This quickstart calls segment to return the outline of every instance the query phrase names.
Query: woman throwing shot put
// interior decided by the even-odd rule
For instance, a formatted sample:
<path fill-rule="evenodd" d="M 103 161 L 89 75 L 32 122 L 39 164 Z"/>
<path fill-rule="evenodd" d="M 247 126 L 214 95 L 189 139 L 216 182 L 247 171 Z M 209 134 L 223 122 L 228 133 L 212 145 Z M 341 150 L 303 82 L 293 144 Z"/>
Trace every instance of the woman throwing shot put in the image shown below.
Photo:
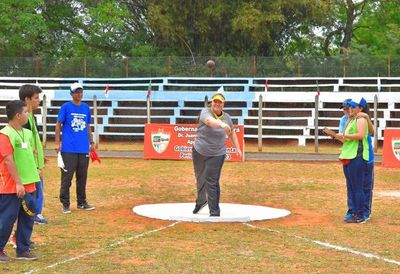
<path fill-rule="evenodd" d="M 226 151 L 226 135 L 231 139 L 240 157 L 242 156 L 242 152 L 240 148 L 236 133 L 232 128 L 233 124 L 229 115 L 223 111 L 224 107 L 225 98 L 222 93 L 217 93 L 212 96 L 211 106 L 202 110 L 199 119 L 199 124 L 196 138 L 192 152 L 194 169 L 197 186 L 197 194 L 196 205 L 193 211 L 193 215 L 197 213 L 208 203 L 210 216 L 215 217 L 220 216 L 220 209 L 219 205 L 220 195 L 220 186 L 219 182 L 222 168 L 224 162 Z"/>

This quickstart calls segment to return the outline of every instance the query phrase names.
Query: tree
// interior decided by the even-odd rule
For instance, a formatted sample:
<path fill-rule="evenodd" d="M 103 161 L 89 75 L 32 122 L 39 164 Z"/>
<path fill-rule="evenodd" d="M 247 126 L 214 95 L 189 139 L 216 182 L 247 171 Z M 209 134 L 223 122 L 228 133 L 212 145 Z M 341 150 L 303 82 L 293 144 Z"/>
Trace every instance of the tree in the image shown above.
<path fill-rule="evenodd" d="M 375 1 L 366 8 L 365 15 L 360 19 L 359 24 L 360 27 L 354 33 L 354 41 L 352 45 L 352 50 L 368 55 L 383 56 L 400 56 L 400 1 Z"/>
<path fill-rule="evenodd" d="M 44 56 L 69 58 L 83 56 L 112 57 L 135 56 L 165 56 L 169 55 L 182 56 L 199 56 L 298 56 L 302 57 L 313 56 L 323 57 L 357 51 L 372 54 L 399 54 L 399 20 L 400 0 L 332 0 L 328 1 L 314 0 L 263 0 L 255 1 L 233 0 L 190 0 L 184 1 L 154 0 L 4 0 L 0 2 L 0 55 L 5 56 Z"/>
<path fill-rule="evenodd" d="M 23 0 L 19 1 L 9 0 L 4 0 L 0 2 L 0 56 L 16 56 L 20 57 L 29 56 L 38 56 L 45 46 L 43 42 L 46 38 L 48 31 L 46 24 L 39 7 L 43 4 L 43 0 Z"/>
<path fill-rule="evenodd" d="M 324 42 L 322 46 L 325 56 L 331 56 L 331 53 L 339 50 L 339 54 L 347 54 L 350 48 L 352 37 L 353 39 L 353 33 L 359 26 L 359 21 L 369 0 L 356 1 L 350 0 L 343 1 L 339 0 L 332 2 L 330 17 L 328 15 L 326 22 L 322 25 L 324 36 Z"/>
<path fill-rule="evenodd" d="M 58 46 L 50 49 L 51 54 L 68 56 L 81 55 L 103 55 L 107 56 L 118 55 L 128 55 L 133 45 L 141 45 L 146 38 L 146 34 L 145 27 L 143 23 L 143 13 L 144 1 L 117 1 L 111 0 L 101 1 L 85 0 L 81 1 L 51 0 L 45 0 L 45 4 L 43 8 L 43 13 L 50 30 L 49 38 Z"/>
<path fill-rule="evenodd" d="M 310 22 L 315 20 L 309 18 L 315 16 L 319 7 L 317 0 L 300 0 L 296 1 L 286 0 L 279 1 L 271 0 L 254 1 L 222 0 L 213 1 L 207 0 L 187 1 L 149 0 L 149 22 L 154 34 L 154 43 L 161 48 L 166 48 L 176 54 L 190 53 L 196 55 L 218 55 L 222 54 L 246 56 L 247 55 L 260 55 L 269 56 L 282 54 L 286 45 L 298 31 L 304 21 Z"/>

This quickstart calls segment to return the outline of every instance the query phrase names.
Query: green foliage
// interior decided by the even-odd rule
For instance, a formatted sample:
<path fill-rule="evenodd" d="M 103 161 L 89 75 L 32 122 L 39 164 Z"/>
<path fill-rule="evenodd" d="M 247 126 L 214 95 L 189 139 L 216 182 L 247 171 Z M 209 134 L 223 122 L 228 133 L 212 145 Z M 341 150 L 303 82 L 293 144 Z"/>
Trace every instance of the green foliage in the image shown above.
<path fill-rule="evenodd" d="M 398 73 L 399 67 L 397 58 L 400 54 L 400 1 L 339 0 L 322 1 L 318 0 L 266 0 L 254 1 L 232 0 L 195 0 L 181 1 L 159 0 L 78 0 L 74 1 L 60 0 L 2 0 L 0 4 L 0 57 L 17 57 L 22 59 L 2 59 L 1 75 L 90 76 L 145 76 L 155 75 L 200 76 L 235 76 L 270 75 L 283 76 L 296 75 L 311 76 L 322 75 L 329 71 L 330 75 L 358 75 L 385 75 L 387 56 L 391 57 L 393 64 L 389 69 Z M 204 62 L 211 58 L 215 59 L 218 65 L 214 71 L 209 71 Z M 252 56 L 262 56 L 271 58 L 257 57 L 257 68 L 255 72 Z M 371 60 L 370 56 L 381 56 L 377 62 Z M 128 57 L 128 73 L 123 57 Z M 186 56 L 184 59 L 167 56 Z M 86 63 L 86 72 L 82 69 Z M 348 67 L 346 61 L 352 62 Z"/>
<path fill-rule="evenodd" d="M 286 44 L 300 28 L 304 29 L 303 22 L 315 21 L 314 16 L 320 15 L 317 11 L 320 5 L 314 5 L 316 1 L 311 0 L 295 1 L 276 1 L 268 0 L 252 2 L 223 0 L 215 1 L 200 0 L 196 1 L 173 2 L 169 1 L 149 1 L 150 24 L 155 31 L 154 40 L 159 47 L 165 47 L 172 49 L 174 53 L 189 55 L 219 55 L 223 53 L 237 56 L 258 55 L 268 56 L 275 55 L 283 55 Z"/>
<path fill-rule="evenodd" d="M 49 48 L 49 53 L 59 56 L 102 56 L 125 55 L 130 51 L 131 47 L 135 42 L 136 36 L 132 34 L 131 30 L 134 19 L 130 19 L 130 12 L 128 6 L 121 1 L 115 1 L 111 0 L 103 1 L 87 1 L 47 1 L 45 7 L 46 18 L 51 30 L 50 36 L 55 43 L 52 47 Z M 141 34 L 142 29 L 138 29 L 136 33 Z"/>
<path fill-rule="evenodd" d="M 41 12 L 40 8 L 43 3 L 41 0 L 19 1 L 11 0 L 4 0 L 0 2 L 0 56 L 16 56 L 20 57 L 25 56 L 34 56 L 39 54 L 43 50 L 41 42 L 45 39 L 48 31 L 45 21 Z"/>
<path fill-rule="evenodd" d="M 368 6 L 368 9 L 364 16 L 359 23 L 360 27 L 355 34 L 355 43 L 353 43 L 353 49 L 365 54 L 376 55 L 396 56 L 400 55 L 400 16 L 399 12 L 400 8 L 400 1 L 381 1 L 383 2 L 374 3 Z"/>

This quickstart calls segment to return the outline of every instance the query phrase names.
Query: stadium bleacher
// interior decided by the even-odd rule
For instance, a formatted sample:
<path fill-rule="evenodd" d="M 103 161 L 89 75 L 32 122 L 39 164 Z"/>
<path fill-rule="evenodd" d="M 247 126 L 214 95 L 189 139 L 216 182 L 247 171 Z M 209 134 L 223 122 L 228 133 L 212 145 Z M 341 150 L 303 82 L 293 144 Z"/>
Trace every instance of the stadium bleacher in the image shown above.
<path fill-rule="evenodd" d="M 150 87 L 152 91 L 151 100 L 151 122 L 172 124 L 179 123 L 197 123 L 198 115 L 204 104 L 205 98 L 210 98 L 219 87 L 223 86 L 227 100 L 225 109 L 232 117 L 235 123 L 245 125 L 245 139 L 257 139 L 258 132 L 259 95 L 262 95 L 262 139 L 295 139 L 303 146 L 308 139 L 314 139 L 316 106 L 315 99 L 317 88 L 321 91 L 318 101 L 318 126 L 320 130 L 326 126 L 336 130 L 342 113 L 338 107 L 344 99 L 360 95 L 366 98 L 372 111 L 375 94 L 379 94 L 378 115 L 378 139 L 382 140 L 385 127 L 400 127 L 400 94 L 394 91 L 400 91 L 400 78 L 269 78 L 266 92 L 266 78 L 182 78 L 176 77 L 154 78 L 33 78 L 10 78 L 2 77 L 0 81 L 0 126 L 6 123 L 4 106 L 9 99 L 18 99 L 18 88 L 23 84 L 29 83 L 39 85 L 46 96 L 47 114 L 40 113 L 39 118 L 47 115 L 47 134 L 51 137 L 54 133 L 57 114 L 61 105 L 70 100 L 69 85 L 78 80 L 85 88 L 84 101 L 90 105 L 93 113 L 93 96 L 97 97 L 98 131 L 99 137 L 126 138 L 142 138 L 144 134 L 144 126 L 147 121 L 146 97 Z M 105 97 L 104 90 L 109 85 L 109 95 Z M 38 120 L 40 131 L 42 123 Z M 329 138 L 322 135 L 318 138 Z"/>

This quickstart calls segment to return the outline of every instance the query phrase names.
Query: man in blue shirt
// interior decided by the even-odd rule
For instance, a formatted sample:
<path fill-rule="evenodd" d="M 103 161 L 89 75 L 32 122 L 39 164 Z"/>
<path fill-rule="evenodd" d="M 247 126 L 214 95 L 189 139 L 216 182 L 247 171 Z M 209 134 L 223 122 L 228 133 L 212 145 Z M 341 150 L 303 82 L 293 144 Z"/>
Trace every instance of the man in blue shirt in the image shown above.
<path fill-rule="evenodd" d="M 60 200 L 63 206 L 63 213 L 67 214 L 71 213 L 70 206 L 70 189 L 71 183 L 74 173 L 76 174 L 77 208 L 84 210 L 94 210 L 95 208 L 87 203 L 86 196 L 86 190 L 87 174 L 89 163 L 89 149 L 94 149 L 94 144 L 90 125 L 91 119 L 90 107 L 87 104 L 82 102 L 83 94 L 83 88 L 81 84 L 77 83 L 73 83 L 70 88 L 70 94 L 73 100 L 66 103 L 61 106 L 58 116 L 55 133 L 55 150 L 61 153 L 65 167 L 64 169 L 61 169 L 61 177 Z M 60 145 L 60 136 L 62 128 L 62 141 Z"/>

